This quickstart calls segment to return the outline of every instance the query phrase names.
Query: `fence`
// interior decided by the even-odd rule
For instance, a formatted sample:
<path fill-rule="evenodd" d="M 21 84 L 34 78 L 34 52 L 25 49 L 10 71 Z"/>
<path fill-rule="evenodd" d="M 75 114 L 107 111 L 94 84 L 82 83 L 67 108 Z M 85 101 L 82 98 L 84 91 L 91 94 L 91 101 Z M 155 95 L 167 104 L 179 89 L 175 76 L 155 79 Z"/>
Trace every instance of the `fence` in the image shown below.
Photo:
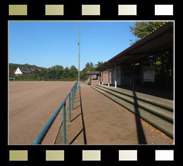
<path fill-rule="evenodd" d="M 42 130 L 39 134 L 34 140 L 32 143 L 32 145 L 36 145 L 41 144 L 41 143 L 46 135 L 46 134 L 54 121 L 61 109 L 63 108 L 63 144 L 66 144 L 66 101 L 69 96 L 69 122 L 71 122 L 71 106 L 73 111 L 73 105 L 74 101 L 77 88 L 77 82 L 76 82 L 73 87 L 69 92 L 58 108 L 56 111 L 50 119 Z"/>

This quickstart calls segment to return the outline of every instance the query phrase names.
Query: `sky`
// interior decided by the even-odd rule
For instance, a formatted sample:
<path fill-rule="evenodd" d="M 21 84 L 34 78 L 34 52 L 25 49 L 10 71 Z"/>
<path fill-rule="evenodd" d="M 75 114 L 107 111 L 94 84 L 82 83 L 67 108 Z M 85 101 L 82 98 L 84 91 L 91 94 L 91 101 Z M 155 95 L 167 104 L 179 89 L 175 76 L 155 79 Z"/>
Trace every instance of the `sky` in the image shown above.
<path fill-rule="evenodd" d="M 65 68 L 74 65 L 78 69 L 78 52 L 79 30 L 79 21 L 9 21 L 9 63 L 23 64 L 27 63 L 31 65 L 35 65 L 48 68 L 57 65 L 61 65 Z M 80 69 L 82 70 L 87 62 L 92 62 L 96 65 L 99 60 L 103 62 L 107 61 L 125 49 L 130 46 L 130 40 L 137 39 L 130 31 L 129 26 L 134 26 L 135 22 L 119 21 L 81 21 L 81 29 L 80 52 Z"/>

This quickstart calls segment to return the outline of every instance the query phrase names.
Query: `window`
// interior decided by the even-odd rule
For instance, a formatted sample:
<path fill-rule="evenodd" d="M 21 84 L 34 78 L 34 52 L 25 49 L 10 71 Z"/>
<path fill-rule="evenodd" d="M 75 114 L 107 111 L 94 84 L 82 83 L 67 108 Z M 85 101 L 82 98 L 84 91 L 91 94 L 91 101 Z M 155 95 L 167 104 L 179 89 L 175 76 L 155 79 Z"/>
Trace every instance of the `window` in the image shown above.
<path fill-rule="evenodd" d="M 91 76 L 91 80 L 97 80 L 98 78 L 99 77 L 95 74 L 94 74 L 92 75 Z"/>

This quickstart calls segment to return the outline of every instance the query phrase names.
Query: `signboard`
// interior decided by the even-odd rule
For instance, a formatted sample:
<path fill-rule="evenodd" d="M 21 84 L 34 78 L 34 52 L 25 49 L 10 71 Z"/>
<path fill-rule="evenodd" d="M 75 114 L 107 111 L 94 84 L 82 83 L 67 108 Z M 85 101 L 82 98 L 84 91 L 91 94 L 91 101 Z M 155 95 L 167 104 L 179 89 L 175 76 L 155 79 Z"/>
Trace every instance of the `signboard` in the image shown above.
<path fill-rule="evenodd" d="M 144 67 L 143 74 L 143 81 L 146 82 L 154 82 L 155 80 L 155 66 L 152 66 L 148 67 Z"/>
<path fill-rule="evenodd" d="M 91 80 L 95 80 L 98 79 L 96 74 L 92 74 L 94 75 L 91 75 Z"/>

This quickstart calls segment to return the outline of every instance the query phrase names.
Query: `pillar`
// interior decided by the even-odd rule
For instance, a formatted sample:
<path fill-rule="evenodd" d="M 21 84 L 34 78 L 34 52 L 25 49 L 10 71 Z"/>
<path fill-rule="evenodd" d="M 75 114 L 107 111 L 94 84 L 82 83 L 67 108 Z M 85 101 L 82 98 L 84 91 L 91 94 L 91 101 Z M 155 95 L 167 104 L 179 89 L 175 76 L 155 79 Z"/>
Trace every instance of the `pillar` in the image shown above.
<path fill-rule="evenodd" d="M 116 63 L 115 65 L 115 89 L 117 86 L 117 74 L 116 71 L 117 73 L 116 68 Z"/>
<path fill-rule="evenodd" d="M 133 92 L 135 92 L 135 54 L 133 57 Z"/>
<path fill-rule="evenodd" d="M 109 79 L 109 68 L 108 71 L 108 86 L 110 86 Z"/>
<path fill-rule="evenodd" d="M 102 86 L 103 84 L 103 72 L 101 73 L 102 77 Z"/>

